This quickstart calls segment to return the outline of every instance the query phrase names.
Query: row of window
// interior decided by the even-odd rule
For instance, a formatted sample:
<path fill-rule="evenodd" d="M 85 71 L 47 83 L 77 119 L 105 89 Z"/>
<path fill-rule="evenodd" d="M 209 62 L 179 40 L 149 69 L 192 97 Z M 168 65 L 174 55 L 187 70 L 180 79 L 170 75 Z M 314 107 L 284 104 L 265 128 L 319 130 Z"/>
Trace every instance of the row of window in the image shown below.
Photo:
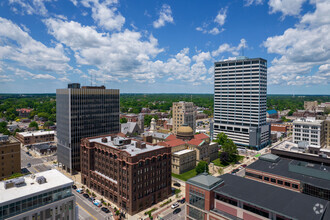
<path fill-rule="evenodd" d="M 269 182 L 274 183 L 278 185 L 283 185 L 287 187 L 292 187 L 290 188 L 298 189 L 298 185 L 296 184 L 285 181 L 278 179 L 265 176 L 260 175 L 258 174 L 247 172 L 246 173 L 247 176 L 262 180 Z"/>

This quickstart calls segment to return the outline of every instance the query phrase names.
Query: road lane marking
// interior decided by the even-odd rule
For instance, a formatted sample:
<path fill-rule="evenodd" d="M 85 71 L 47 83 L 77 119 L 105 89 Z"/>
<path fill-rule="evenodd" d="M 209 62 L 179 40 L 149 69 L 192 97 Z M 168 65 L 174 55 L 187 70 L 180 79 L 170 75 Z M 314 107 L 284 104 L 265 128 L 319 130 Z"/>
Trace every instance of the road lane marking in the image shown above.
<path fill-rule="evenodd" d="M 78 205 L 80 204 L 76 202 L 77 205 L 90 215 L 93 219 L 97 220 L 98 219 L 93 216 L 93 215 L 80 205 Z"/>

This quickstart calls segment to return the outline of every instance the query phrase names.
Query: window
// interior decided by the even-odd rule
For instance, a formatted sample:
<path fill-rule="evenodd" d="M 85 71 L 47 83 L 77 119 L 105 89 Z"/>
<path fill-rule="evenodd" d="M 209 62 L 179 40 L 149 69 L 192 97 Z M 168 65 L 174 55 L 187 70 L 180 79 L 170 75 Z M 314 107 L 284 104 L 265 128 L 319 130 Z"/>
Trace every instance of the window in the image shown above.
<path fill-rule="evenodd" d="M 260 175 L 248 172 L 246 172 L 246 175 L 254 178 L 262 179 L 262 176 Z"/>
<path fill-rule="evenodd" d="M 269 177 L 264 177 L 265 182 L 266 181 L 269 181 Z"/>
<path fill-rule="evenodd" d="M 276 183 L 276 179 L 272 178 L 271 177 L 271 182 Z"/>
<path fill-rule="evenodd" d="M 292 188 L 298 189 L 298 185 L 296 184 L 292 184 Z"/>
<path fill-rule="evenodd" d="M 283 181 L 281 180 L 277 180 L 277 183 L 281 185 L 283 185 Z"/>
<path fill-rule="evenodd" d="M 292 185 L 288 182 L 285 182 L 285 186 L 290 187 Z"/>

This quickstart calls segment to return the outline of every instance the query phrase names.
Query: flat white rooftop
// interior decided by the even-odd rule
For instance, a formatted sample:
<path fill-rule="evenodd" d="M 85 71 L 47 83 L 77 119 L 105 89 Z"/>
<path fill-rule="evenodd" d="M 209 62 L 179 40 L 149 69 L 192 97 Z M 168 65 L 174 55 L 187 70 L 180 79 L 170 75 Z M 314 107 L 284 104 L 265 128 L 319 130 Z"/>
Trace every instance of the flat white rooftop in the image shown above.
<path fill-rule="evenodd" d="M 317 119 L 310 117 L 312 118 L 300 118 L 293 121 L 293 124 L 302 124 L 317 125 L 321 125 L 323 121 L 321 120 L 315 120 Z"/>
<path fill-rule="evenodd" d="M 14 186 L 5 190 L 5 181 L 0 181 L 0 207 L 6 203 L 10 203 L 16 200 L 19 201 L 25 197 L 29 197 L 33 195 L 42 193 L 56 189 L 73 185 L 73 181 L 57 170 L 55 169 L 50 170 L 34 174 L 36 176 L 32 179 L 32 174 L 23 177 L 26 183 L 18 187 Z M 44 176 L 47 182 L 40 184 L 35 179 L 40 176 Z"/>
<path fill-rule="evenodd" d="M 176 155 L 182 155 L 193 151 L 195 150 L 188 149 L 184 149 L 186 150 L 182 150 L 174 153 Z"/>
<path fill-rule="evenodd" d="M 26 132 L 20 132 L 18 133 L 24 137 L 35 136 L 39 136 L 46 135 L 55 134 L 55 131 L 30 131 Z"/>
<path fill-rule="evenodd" d="M 106 136 L 108 137 L 93 138 L 95 139 L 89 139 L 90 142 L 94 142 L 102 144 L 107 146 L 125 151 L 131 155 L 132 156 L 138 155 L 139 154 L 144 153 L 155 150 L 159 149 L 164 148 L 164 146 L 154 145 L 156 146 L 146 144 L 146 147 L 141 149 L 141 148 L 136 147 L 136 143 L 137 141 L 131 139 L 131 144 L 117 145 L 113 142 L 115 141 L 111 141 L 111 136 Z M 116 138 L 120 140 L 124 140 L 129 139 L 117 136 Z M 105 138 L 107 139 L 107 142 L 102 142 L 102 139 Z"/>

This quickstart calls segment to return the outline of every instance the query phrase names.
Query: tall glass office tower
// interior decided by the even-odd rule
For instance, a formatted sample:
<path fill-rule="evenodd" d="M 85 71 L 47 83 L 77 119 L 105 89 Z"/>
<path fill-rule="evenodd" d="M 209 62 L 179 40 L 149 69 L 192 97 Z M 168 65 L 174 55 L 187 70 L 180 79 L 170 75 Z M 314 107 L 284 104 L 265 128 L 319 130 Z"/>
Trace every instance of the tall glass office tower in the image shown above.
<path fill-rule="evenodd" d="M 214 139 L 219 133 L 223 132 L 238 145 L 257 149 L 261 149 L 269 144 L 270 132 L 270 126 L 266 123 L 267 95 L 267 60 L 260 58 L 250 59 L 246 57 L 239 57 L 235 60 L 231 60 L 215 62 L 214 107 Z"/>
<path fill-rule="evenodd" d="M 72 172 L 76 170 L 80 170 L 80 140 L 83 138 L 90 137 L 119 132 L 119 90 L 115 89 L 107 89 L 103 86 L 85 86 L 81 87 L 77 82 L 72 84 L 69 84 L 67 89 L 56 89 L 56 99 L 57 103 L 56 108 L 57 114 L 57 151 L 58 163 L 62 165 L 68 172 Z"/>

